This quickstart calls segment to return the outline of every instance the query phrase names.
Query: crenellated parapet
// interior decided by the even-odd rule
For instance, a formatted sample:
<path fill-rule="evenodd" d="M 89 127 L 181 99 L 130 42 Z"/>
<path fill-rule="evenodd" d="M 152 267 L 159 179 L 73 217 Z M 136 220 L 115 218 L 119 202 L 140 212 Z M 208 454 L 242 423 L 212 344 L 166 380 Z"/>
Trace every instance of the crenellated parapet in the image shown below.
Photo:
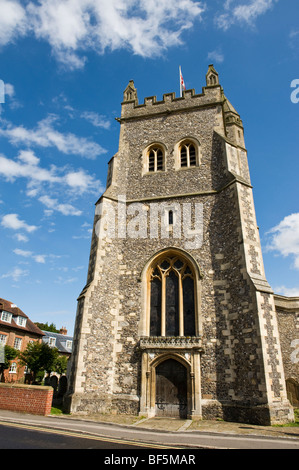
<path fill-rule="evenodd" d="M 206 78 L 206 86 L 202 88 L 202 93 L 198 94 L 194 89 L 185 90 L 182 92 L 182 96 L 176 96 L 176 92 L 165 93 L 162 100 L 158 100 L 156 95 L 144 98 L 144 102 L 140 105 L 138 101 L 137 89 L 135 88 L 134 81 L 130 80 L 128 85 L 124 92 L 124 99 L 122 103 L 122 109 L 120 121 L 123 120 L 141 117 L 145 115 L 160 114 L 175 112 L 181 112 L 187 109 L 193 110 L 197 108 L 220 105 L 223 105 L 223 98 L 221 86 L 219 84 L 218 74 L 212 65 L 210 65 Z"/>
<path fill-rule="evenodd" d="M 203 87 L 201 94 L 197 94 L 194 89 L 186 90 L 182 92 L 182 97 L 177 97 L 175 92 L 163 94 L 163 99 L 158 101 L 157 96 L 145 97 L 143 104 L 138 104 L 137 92 L 134 99 L 126 100 L 122 102 L 122 109 L 120 121 L 128 119 L 143 117 L 146 115 L 161 114 L 166 114 L 174 112 L 183 112 L 187 109 L 193 110 L 197 108 L 204 108 L 212 106 L 222 105 L 221 87 L 219 85 L 215 87 Z"/>

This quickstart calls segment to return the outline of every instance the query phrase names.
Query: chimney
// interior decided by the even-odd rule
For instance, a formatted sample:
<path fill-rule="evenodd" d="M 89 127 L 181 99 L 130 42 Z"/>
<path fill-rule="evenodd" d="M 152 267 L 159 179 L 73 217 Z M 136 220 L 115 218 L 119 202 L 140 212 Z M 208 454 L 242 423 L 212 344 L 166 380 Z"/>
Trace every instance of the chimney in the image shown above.
<path fill-rule="evenodd" d="M 59 333 L 63 335 L 67 335 L 67 331 L 66 327 L 62 327 L 59 332 Z"/>

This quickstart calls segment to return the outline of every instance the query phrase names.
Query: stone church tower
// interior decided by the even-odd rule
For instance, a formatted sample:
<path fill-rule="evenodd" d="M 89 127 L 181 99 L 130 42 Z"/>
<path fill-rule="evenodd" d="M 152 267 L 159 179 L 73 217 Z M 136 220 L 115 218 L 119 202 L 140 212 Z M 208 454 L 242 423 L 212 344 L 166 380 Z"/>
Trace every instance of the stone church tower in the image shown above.
<path fill-rule="evenodd" d="M 183 97 L 175 97 L 174 93 L 164 94 L 162 102 L 151 96 L 139 104 L 134 82 L 130 81 L 125 91 L 121 109 L 119 149 L 109 163 L 106 191 L 96 204 L 87 283 L 79 297 L 75 330 L 72 369 L 66 403 L 71 412 L 92 413 L 100 412 L 141 414 L 147 416 L 172 416 L 210 419 L 218 417 L 228 420 L 265 424 L 292 420 L 292 408 L 287 400 L 280 344 L 273 293 L 265 277 L 244 139 L 243 125 L 239 115 L 224 94 L 214 67 L 210 64 L 206 78 L 206 85 L 198 95 L 192 90 L 183 91 Z"/>

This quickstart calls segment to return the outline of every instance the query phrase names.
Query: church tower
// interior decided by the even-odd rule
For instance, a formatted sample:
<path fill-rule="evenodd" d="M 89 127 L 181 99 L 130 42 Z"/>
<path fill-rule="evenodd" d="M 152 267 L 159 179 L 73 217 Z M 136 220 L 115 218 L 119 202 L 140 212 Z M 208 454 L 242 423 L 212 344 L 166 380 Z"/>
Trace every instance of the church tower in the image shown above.
<path fill-rule="evenodd" d="M 72 413 L 129 413 L 150 416 L 171 416 L 209 419 L 219 417 L 227 420 L 264 424 L 289 421 L 292 417 L 292 410 L 287 399 L 273 292 L 265 277 L 244 139 L 244 130 L 240 116 L 225 96 L 215 69 L 210 64 L 201 95 L 186 89 L 179 98 L 173 93 L 164 94 L 160 102 L 155 96 L 147 97 L 140 105 L 134 83 L 130 81 L 125 91 L 121 109 L 119 149 L 109 163 L 106 190 L 96 204 L 87 282 L 78 299 L 70 382 L 66 403 Z"/>

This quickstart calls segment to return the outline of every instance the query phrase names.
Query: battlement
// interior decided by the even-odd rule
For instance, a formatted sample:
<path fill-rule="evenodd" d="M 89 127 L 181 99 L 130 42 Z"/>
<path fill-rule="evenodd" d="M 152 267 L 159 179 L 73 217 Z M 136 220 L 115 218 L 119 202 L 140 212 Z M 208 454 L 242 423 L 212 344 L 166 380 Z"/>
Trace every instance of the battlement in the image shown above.
<path fill-rule="evenodd" d="M 134 118 L 154 114 L 162 114 L 186 110 L 186 108 L 192 108 L 205 107 L 213 105 L 222 104 L 223 100 L 222 89 L 219 83 L 218 75 L 213 66 L 210 64 L 206 79 L 206 86 L 202 88 L 202 93 L 197 95 L 194 89 L 185 90 L 182 92 L 182 96 L 177 97 L 175 92 L 165 93 L 162 100 L 157 100 L 156 96 L 145 97 L 142 105 L 138 103 L 137 89 L 135 88 L 134 81 L 131 79 L 128 85 L 124 92 L 124 99 L 122 103 L 122 107 L 121 120 Z"/>
<path fill-rule="evenodd" d="M 163 94 L 163 99 L 159 100 L 154 96 L 144 98 L 143 104 L 139 104 L 137 98 L 135 99 L 127 100 L 122 102 L 122 108 L 121 119 L 128 119 L 136 117 L 141 117 L 145 115 L 170 113 L 174 111 L 182 111 L 187 109 L 185 108 L 192 108 L 205 107 L 213 105 L 222 104 L 223 99 L 221 93 L 221 87 L 218 85 L 211 87 L 203 87 L 203 90 L 201 94 L 196 94 L 194 89 L 187 90 L 182 92 L 182 97 L 177 97 L 175 92 Z"/>

